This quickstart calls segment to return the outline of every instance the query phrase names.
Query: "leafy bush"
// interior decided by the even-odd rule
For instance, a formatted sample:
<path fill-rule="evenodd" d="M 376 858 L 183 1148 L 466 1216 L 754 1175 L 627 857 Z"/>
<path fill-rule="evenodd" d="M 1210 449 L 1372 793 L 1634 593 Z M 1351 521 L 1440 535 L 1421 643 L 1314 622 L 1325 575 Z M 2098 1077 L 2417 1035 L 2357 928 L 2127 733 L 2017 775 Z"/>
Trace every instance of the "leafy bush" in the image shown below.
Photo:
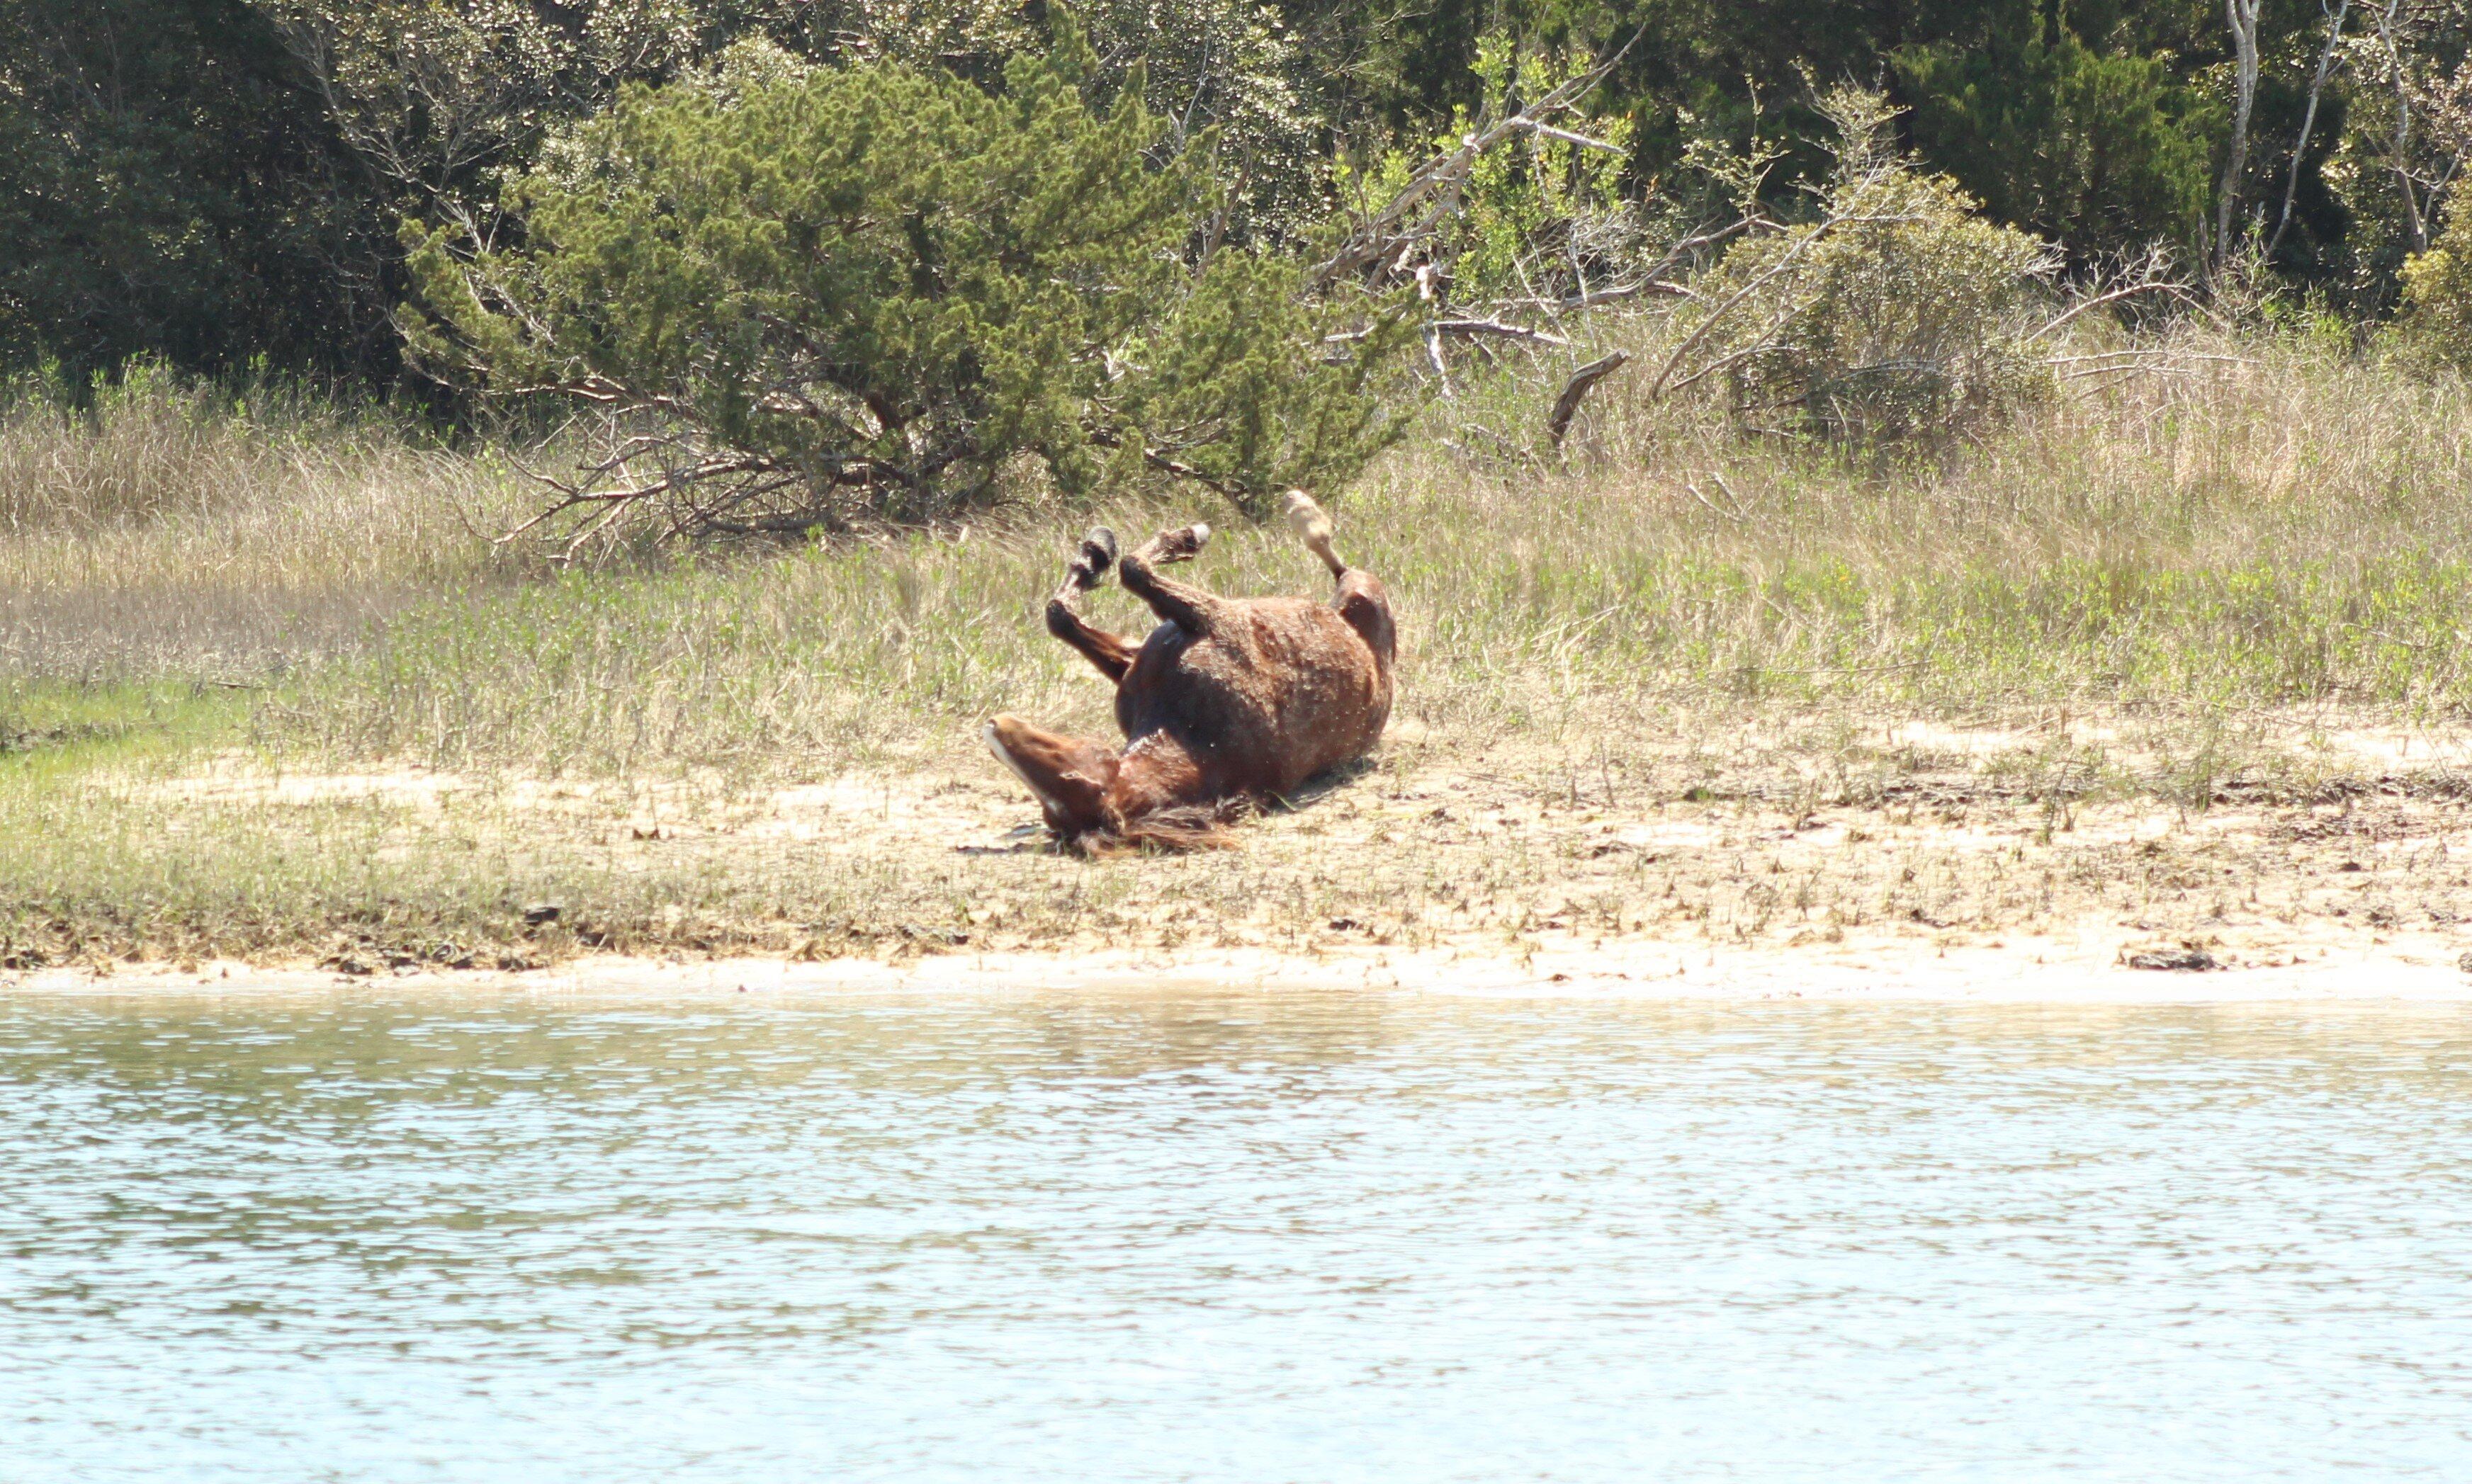
<path fill-rule="evenodd" d="M 2051 370 L 2032 347 L 2058 265 L 2054 249 L 2030 234 L 1982 219 L 1977 202 L 1945 177 L 1919 174 L 1881 142 L 1888 113 L 1876 95 L 1844 89 L 1827 100 L 1841 135 L 1837 167 L 1808 222 L 1742 239 L 1693 288 L 1699 310 L 1658 385 L 1666 390 L 1710 380 L 1727 386 L 1736 415 L 1754 428 L 1872 439 L 1958 431 L 2044 392 Z"/>
<path fill-rule="evenodd" d="M 1624 176 L 1634 144 L 1634 121 L 1627 116 L 1595 116 L 1575 107 L 1552 128 L 1528 130 L 1476 157 L 1452 191 L 1448 209 L 1420 220 L 1413 258 L 1441 280 L 1427 288 L 1438 303 L 1472 309 L 1548 304 L 1624 280 L 1643 246 L 1642 209 L 1625 196 Z M 1592 72 L 1590 54 L 1526 46 L 1509 34 L 1493 30 L 1478 39 L 1474 70 L 1486 92 L 1475 113 L 1462 106 L 1429 141 L 1411 136 L 1365 168 L 1341 170 L 1340 189 L 1360 202 L 1386 202 L 1401 195 L 1427 161 L 1457 150 L 1467 139 Z"/>
<path fill-rule="evenodd" d="M 1330 59 L 1303 44 L 1277 9 L 1252 0 L 1079 0 L 1070 8 L 1100 59 L 1093 92 L 1112 98 L 1141 67 L 1135 85 L 1179 142 L 1206 129 L 1218 130 L 1217 153 L 1233 184 L 1226 204 L 1230 241 L 1288 241 L 1309 235 L 1328 211 L 1329 162 L 1322 138 L 1332 125 Z M 771 0 L 777 10 L 796 16 L 815 55 L 888 58 L 975 78 L 999 79 L 1009 59 L 1045 46 L 1044 6 L 941 0 Z"/>
<path fill-rule="evenodd" d="M 2413 256 L 2404 268 L 2405 306 L 2398 329 L 2410 358 L 2427 365 L 2472 371 L 2472 209 L 2458 211 L 2428 252 Z"/>
<path fill-rule="evenodd" d="M 1298 267 L 1281 258 L 1206 247 L 1219 199 L 1202 165 L 1206 138 L 1155 164 L 1164 130 L 1131 85 L 1102 114 L 1082 95 L 1096 59 L 1068 24 L 1047 55 L 1016 57 L 994 95 L 944 73 L 884 60 L 843 69 L 755 69 L 727 86 L 634 87 L 515 186 L 509 205 L 529 235 L 524 245 L 458 257 L 445 234 L 406 227 L 421 307 L 409 315 L 411 343 L 436 370 L 498 393 L 561 392 L 604 409 L 618 444 L 565 487 L 552 523 L 571 543 L 652 511 L 666 531 L 801 530 L 869 516 L 927 520 L 989 500 L 1007 464 L 1034 458 L 1068 494 L 1152 470 L 1201 480 L 1256 514 L 1273 489 L 1344 480 L 1399 430 L 1376 385 L 1404 333 L 1382 302 L 1306 303 Z"/>

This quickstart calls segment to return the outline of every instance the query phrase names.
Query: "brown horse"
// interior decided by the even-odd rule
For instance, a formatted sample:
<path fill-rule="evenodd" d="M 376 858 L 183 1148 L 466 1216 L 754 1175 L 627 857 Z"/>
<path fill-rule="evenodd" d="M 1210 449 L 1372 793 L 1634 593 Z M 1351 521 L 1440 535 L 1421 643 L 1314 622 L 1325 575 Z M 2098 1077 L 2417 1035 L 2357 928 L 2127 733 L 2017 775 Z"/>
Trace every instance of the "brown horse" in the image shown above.
<path fill-rule="evenodd" d="M 1010 716 L 996 716 L 985 730 L 993 751 L 1038 797 L 1046 822 L 1061 840 L 1090 853 L 1138 843 L 1184 848 L 1224 842 L 1220 827 L 1249 804 L 1289 793 L 1313 775 L 1366 755 L 1381 738 L 1392 700 L 1393 623 L 1383 585 L 1370 574 L 1348 567 L 1333 551 L 1329 519 L 1301 490 L 1289 492 L 1286 508 L 1291 527 L 1331 572 L 1338 590 L 1328 605 L 1297 598 L 1226 599 L 1165 577 L 1156 569 L 1197 556 L 1211 533 L 1202 524 L 1164 532 L 1118 561 L 1115 536 L 1104 527 L 1091 531 L 1046 609 L 1047 627 L 1116 684 L 1115 715 L 1128 742 L 1120 748 L 1046 732 Z M 1162 621 L 1139 647 L 1084 622 L 1073 607 L 1078 595 L 1101 585 L 1110 568 Z"/>

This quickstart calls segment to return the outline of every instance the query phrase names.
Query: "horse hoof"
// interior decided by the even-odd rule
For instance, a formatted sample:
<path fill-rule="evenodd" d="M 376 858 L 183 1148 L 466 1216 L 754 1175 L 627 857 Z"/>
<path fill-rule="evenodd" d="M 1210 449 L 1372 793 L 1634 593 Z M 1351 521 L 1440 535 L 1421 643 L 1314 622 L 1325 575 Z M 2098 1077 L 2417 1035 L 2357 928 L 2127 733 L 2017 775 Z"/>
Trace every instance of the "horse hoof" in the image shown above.
<path fill-rule="evenodd" d="M 1078 555 L 1069 568 L 1074 582 L 1081 589 L 1086 591 L 1101 585 L 1119 558 L 1117 537 L 1107 527 L 1096 527 L 1086 533 Z"/>
<path fill-rule="evenodd" d="M 1161 533 L 1154 544 L 1157 554 L 1154 559 L 1164 564 L 1191 560 L 1200 553 L 1212 534 L 1209 525 L 1198 523 L 1188 527 Z"/>

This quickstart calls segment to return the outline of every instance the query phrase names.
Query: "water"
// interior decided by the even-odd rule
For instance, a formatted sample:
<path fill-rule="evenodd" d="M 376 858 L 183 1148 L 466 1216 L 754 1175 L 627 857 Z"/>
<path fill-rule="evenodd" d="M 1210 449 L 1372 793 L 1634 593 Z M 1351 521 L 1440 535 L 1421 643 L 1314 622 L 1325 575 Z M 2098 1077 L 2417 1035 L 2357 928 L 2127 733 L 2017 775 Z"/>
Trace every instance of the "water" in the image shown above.
<path fill-rule="evenodd" d="M 131 1480 L 1116 1480 L 2472 1479 L 2472 1016 L 2460 1010 L 1743 1006 L 1361 995 L 982 996 L 638 1001 L 370 993 L 320 997 L 0 999 L 0 1476 L 15 1484 Z"/>

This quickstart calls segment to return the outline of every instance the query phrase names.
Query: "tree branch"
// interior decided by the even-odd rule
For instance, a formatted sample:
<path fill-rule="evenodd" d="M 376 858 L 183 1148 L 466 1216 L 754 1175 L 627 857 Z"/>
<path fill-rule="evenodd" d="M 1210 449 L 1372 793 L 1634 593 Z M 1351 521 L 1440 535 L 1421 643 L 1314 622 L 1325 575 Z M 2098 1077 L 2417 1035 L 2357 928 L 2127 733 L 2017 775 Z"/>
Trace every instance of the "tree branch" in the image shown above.
<path fill-rule="evenodd" d="M 1546 120 L 1573 108 L 1581 98 L 1610 74 L 1645 32 L 1644 26 L 1604 61 L 1557 86 L 1515 114 L 1462 136 L 1459 148 L 1421 164 L 1389 203 L 1363 223 L 1329 259 L 1313 269 L 1306 277 L 1311 292 L 1324 292 L 1343 278 L 1399 255 L 1404 245 L 1410 247 L 1434 216 L 1410 228 L 1404 224 L 1430 200 L 1456 191 L 1486 152 L 1514 135 L 1551 130 Z M 1554 136 L 1585 146 L 1621 153 L 1618 147 L 1562 130 L 1551 130 Z"/>
<path fill-rule="evenodd" d="M 1627 364 L 1630 358 L 1628 352 L 1617 349 L 1578 368 L 1565 383 L 1552 408 L 1546 424 L 1551 446 L 1558 450 L 1582 402 L 1598 383 Z"/>
<path fill-rule="evenodd" d="M 2330 18 L 2326 41 L 2318 59 L 2308 93 L 2308 100 L 2287 176 L 2277 224 L 2264 250 L 2263 256 L 2270 261 L 2289 229 L 2293 216 L 2297 182 L 2319 107 L 2322 92 L 2338 60 L 2339 49 L 2351 0 L 2340 0 Z"/>

